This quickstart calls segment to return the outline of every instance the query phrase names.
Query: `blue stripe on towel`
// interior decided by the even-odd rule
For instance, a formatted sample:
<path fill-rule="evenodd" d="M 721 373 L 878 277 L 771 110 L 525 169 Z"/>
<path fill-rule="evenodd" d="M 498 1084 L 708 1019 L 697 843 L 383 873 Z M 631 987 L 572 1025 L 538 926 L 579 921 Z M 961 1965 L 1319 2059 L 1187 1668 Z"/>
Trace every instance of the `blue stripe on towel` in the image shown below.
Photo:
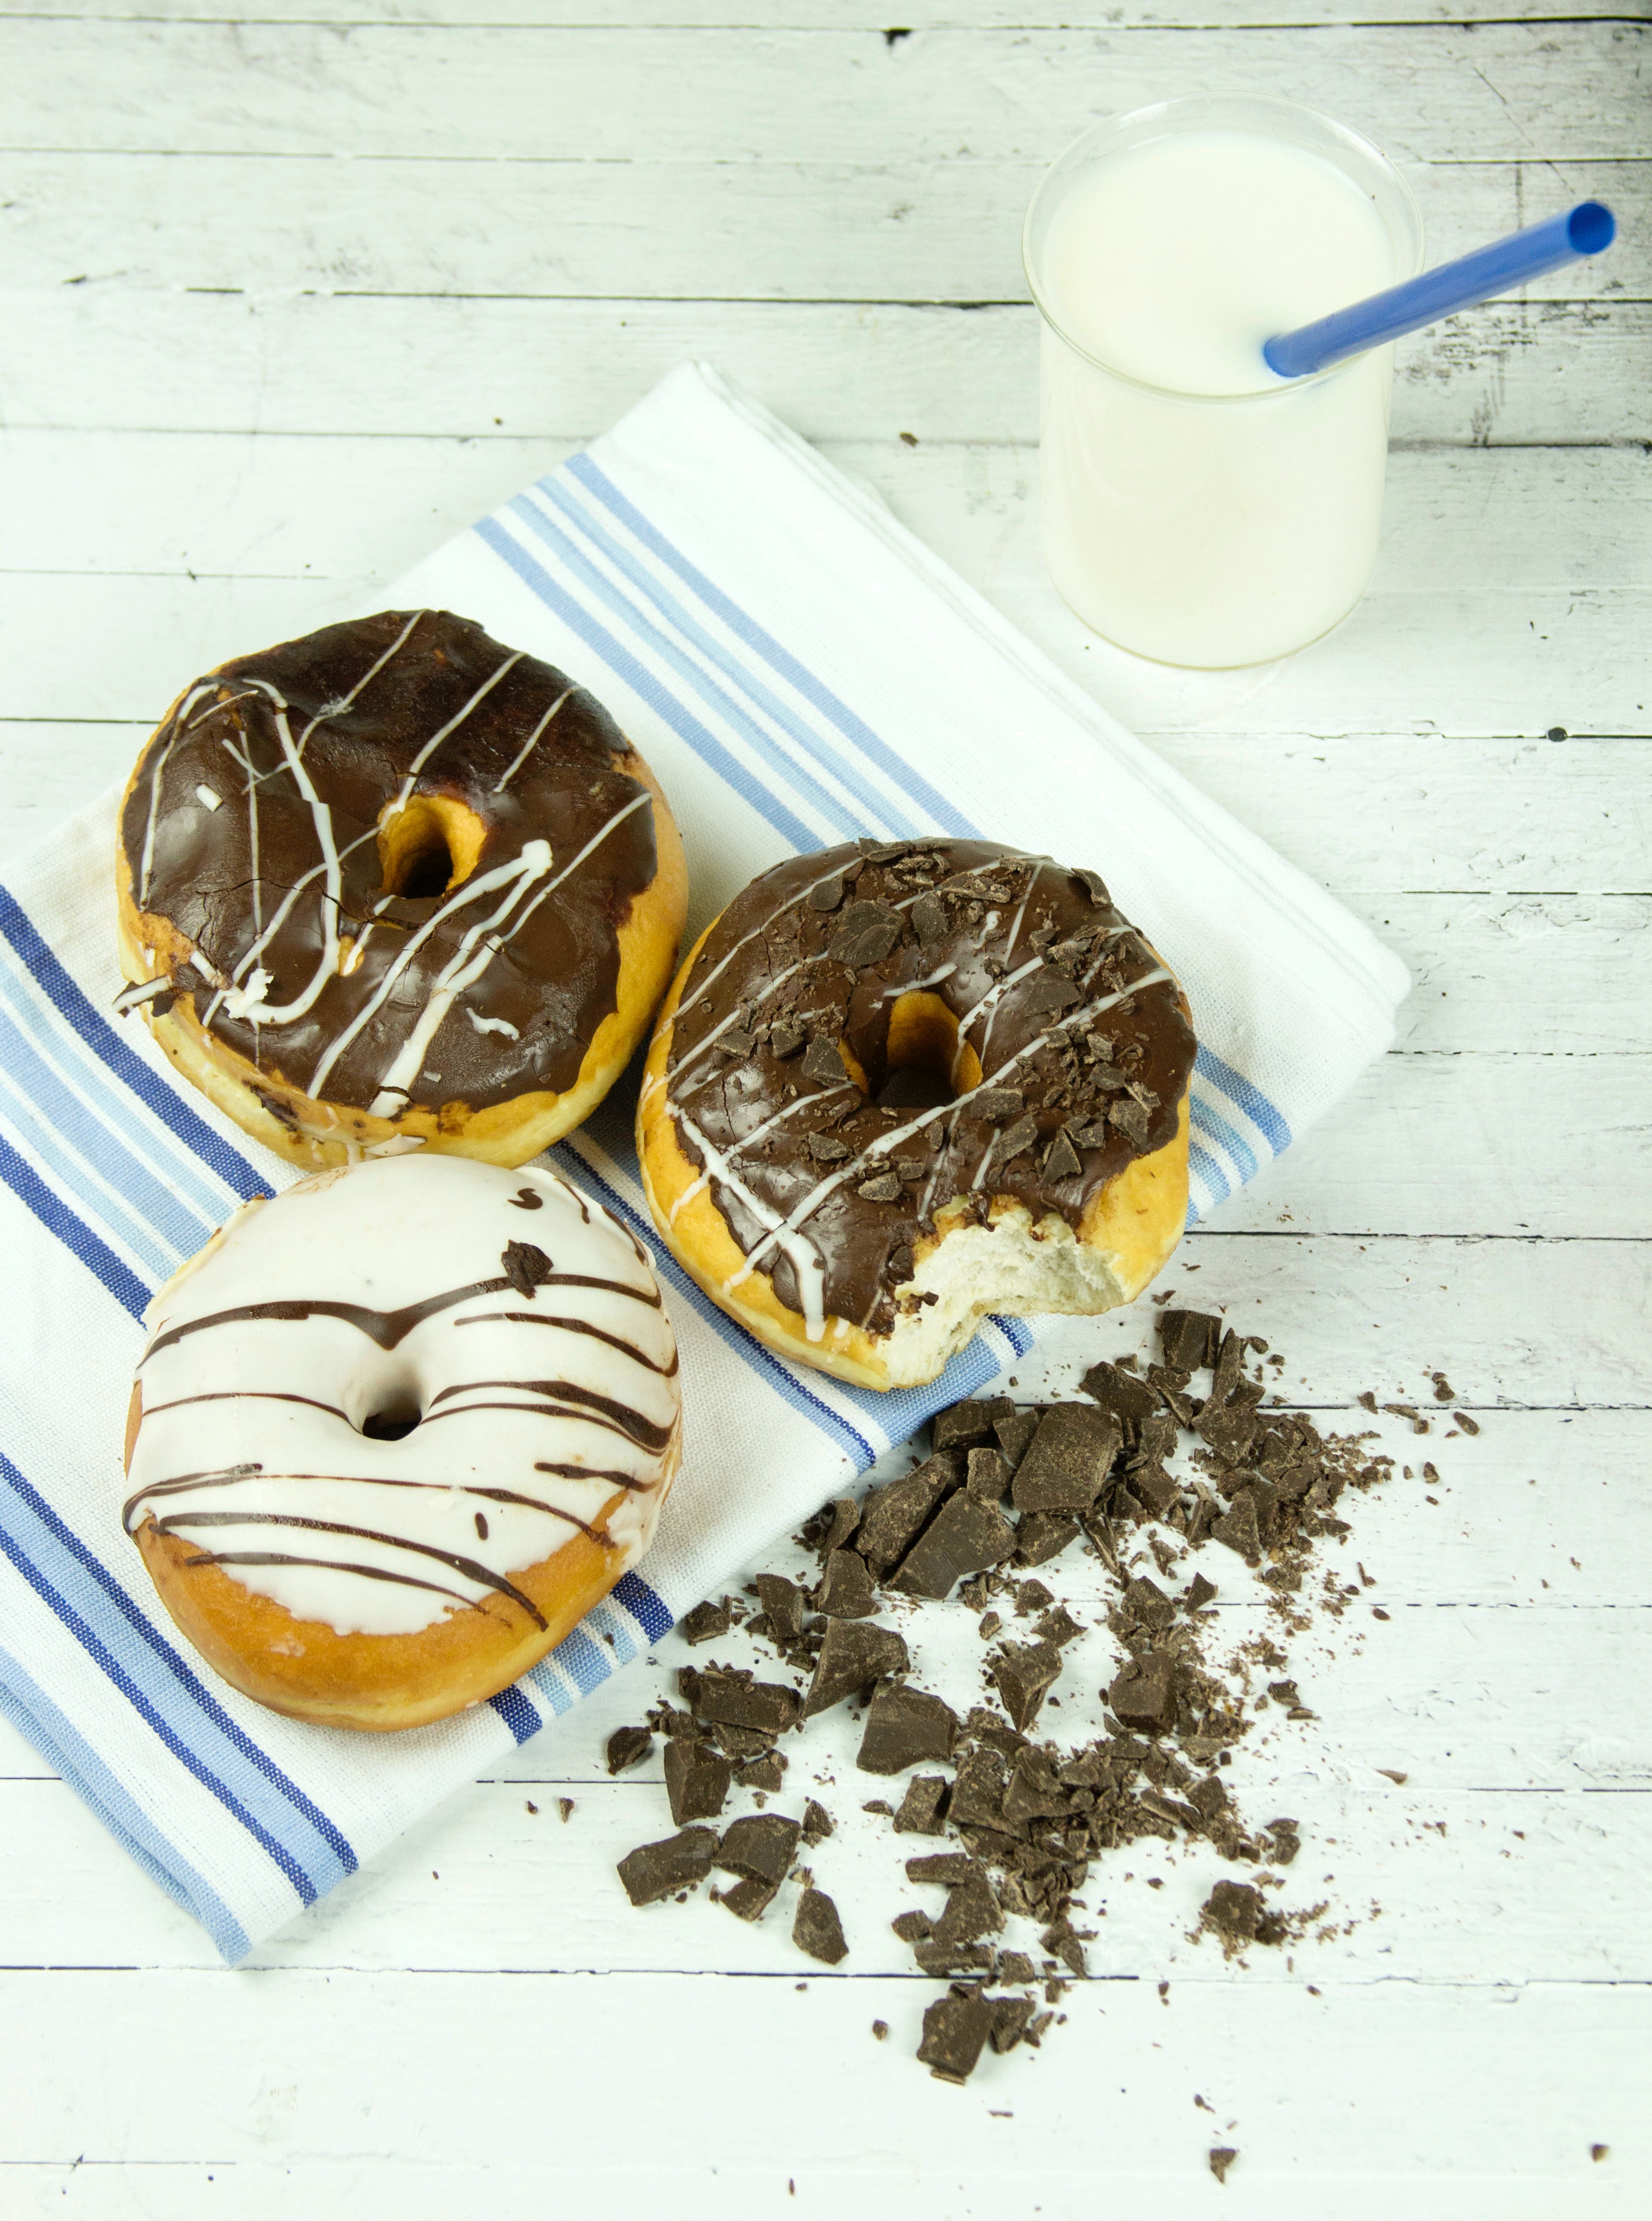
<path fill-rule="evenodd" d="M 43 1224 L 61 1240 L 135 1319 L 141 1321 L 151 1293 L 125 1263 L 71 1211 L 23 1158 L 0 1135 L 0 1180 L 3 1180 Z"/>
<path fill-rule="evenodd" d="M 64 1714 L 12 1656 L 0 1650 L 0 1709 L 91 1809 L 150 1878 L 205 1927 L 222 1956 L 233 1964 L 246 1956 L 251 1946 L 244 1930 L 219 1895 L 159 1828 Z"/>
<path fill-rule="evenodd" d="M 650 1641 L 656 1641 L 670 1631 L 674 1621 L 670 1611 L 657 1593 L 633 1571 L 629 1570 L 622 1575 L 610 1594 L 632 1615 Z"/>
<path fill-rule="evenodd" d="M 490 516 L 473 527 L 477 535 L 546 605 L 554 610 L 742 798 L 798 849 L 806 851 L 818 845 L 816 835 L 782 804 L 742 770 L 710 732 L 683 708 L 627 650 Z"/>
<path fill-rule="evenodd" d="M 840 698 L 673 546 L 669 540 L 622 494 L 587 452 L 571 458 L 561 468 L 594 494 L 631 533 L 695 591 L 704 604 L 861 749 L 869 760 L 905 791 L 941 831 L 967 836 L 973 829 L 956 808 L 843 703 Z"/>
<path fill-rule="evenodd" d="M 669 631 L 710 665 L 829 778 L 851 793 L 865 816 L 844 825 L 846 832 L 865 831 L 867 818 L 875 819 L 892 835 L 913 834 L 923 829 L 907 810 L 877 787 L 837 738 L 819 732 L 768 687 L 705 626 L 573 494 L 567 477 L 559 472 L 539 482 L 533 492 L 558 509 L 571 528 L 603 556 L 653 608 Z M 728 703 L 725 711 L 757 748 L 775 761 L 784 777 L 793 774 L 792 760 L 777 749 L 773 738 L 736 703 Z M 542 529 L 523 497 L 514 505 Z M 703 673 L 686 658 L 684 664 L 704 691 Z M 614 591 L 598 572 L 595 573 L 607 593 Z M 633 629 L 643 629 L 632 616 Z"/>
<path fill-rule="evenodd" d="M 147 1068 L 88 1000 L 10 893 L 0 885 L 0 929 L 56 1007 L 100 1060 L 244 1200 L 268 1192 L 268 1182 L 194 1112 L 176 1089 Z"/>
<path fill-rule="evenodd" d="M 294 1817 L 303 1824 L 303 1872 L 314 1894 L 356 1868 L 358 1857 L 341 1830 L 235 1720 L 179 1653 L 138 1607 L 119 1582 L 4 1454 L 0 1451 L 0 1478 L 12 1491 L 13 1505 L 0 1542 L 12 1539 L 38 1566 L 84 1626 L 97 1628 L 132 1700 L 165 1718 L 169 1734 L 206 1732 L 218 1774 L 232 1780 L 248 1826 L 289 1837 Z M 297 1856 L 284 1842 L 280 1855 L 298 1865 Z"/>
<path fill-rule="evenodd" d="M 1240 1174 L 1242 1183 L 1255 1177 L 1260 1167 L 1255 1152 L 1235 1129 L 1215 1110 L 1196 1088 L 1190 1096 L 1190 1120 L 1205 1136 L 1223 1148 Z"/>
<path fill-rule="evenodd" d="M 536 1732 L 543 1724 L 540 1715 L 517 1685 L 500 1692 L 487 1701 L 510 1730 L 518 1749 Z"/>
<path fill-rule="evenodd" d="M 1198 1051 L 1195 1068 L 1238 1106 L 1267 1138 L 1276 1155 L 1292 1145 L 1292 1129 L 1278 1109 L 1256 1085 L 1221 1059 L 1211 1048 L 1201 1042 Z"/>
<path fill-rule="evenodd" d="M 767 770 L 792 788 L 800 801 L 815 810 L 829 829 L 846 838 L 862 828 L 863 816 L 818 780 L 804 766 L 783 754 L 772 738 L 736 699 L 698 665 L 668 633 L 658 627 L 635 602 L 598 569 L 554 520 L 524 495 L 509 504 L 511 513 L 551 549 L 564 570 L 601 600 L 639 643 L 663 662 L 764 762 Z M 912 831 L 910 825 L 895 824 L 893 831 Z M 889 804 L 870 805 L 887 815 Z M 845 766 L 835 766 L 842 780 Z"/>

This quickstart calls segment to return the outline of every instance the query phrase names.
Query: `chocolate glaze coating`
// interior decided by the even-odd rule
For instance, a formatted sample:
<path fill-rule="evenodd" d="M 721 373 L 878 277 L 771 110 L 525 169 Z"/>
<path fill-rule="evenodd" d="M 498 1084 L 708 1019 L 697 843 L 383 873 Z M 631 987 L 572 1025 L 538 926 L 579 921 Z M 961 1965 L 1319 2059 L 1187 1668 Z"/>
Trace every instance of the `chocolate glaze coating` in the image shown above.
<path fill-rule="evenodd" d="M 892 1295 L 913 1273 L 912 1246 L 954 1198 L 969 1197 L 980 1212 L 999 1194 L 1078 1226 L 1095 1192 L 1173 1138 L 1197 1046 L 1174 980 L 1113 905 L 1097 875 L 979 841 L 929 840 L 904 843 L 859 842 L 789 860 L 754 880 L 723 912 L 694 961 L 675 1019 L 666 1094 L 685 1153 L 710 1176 L 710 1195 L 740 1248 L 771 1277 L 780 1300 L 807 1315 L 816 1273 L 824 1311 L 885 1333 L 894 1320 Z M 886 1054 L 892 1011 L 902 992 L 919 988 L 942 998 L 982 1064 L 981 1086 L 953 1100 L 946 1079 L 916 1065 L 891 1075 Z M 841 1067 L 840 1042 L 866 1073 L 867 1092 Z"/>
<path fill-rule="evenodd" d="M 382 612 L 237 660 L 191 688 L 147 747 L 125 806 L 121 831 L 138 910 L 168 919 L 222 978 L 245 990 L 267 972 L 262 1002 L 247 1010 L 185 968 L 174 983 L 216 1039 L 309 1095 L 395 1117 L 410 1102 L 431 1110 L 460 1100 L 477 1110 L 540 1089 L 561 1092 L 576 1081 L 591 1041 L 617 999 L 617 929 L 655 874 L 654 822 L 648 790 L 619 766 L 629 744 L 598 702 L 553 666 L 501 646 L 475 623 L 444 611 Z M 376 829 L 387 805 L 399 798 L 451 798 L 478 813 L 488 829 L 472 870 L 454 891 L 385 897 Z M 395 1070 L 433 996 L 459 988 L 414 1070 Z M 329 932 L 360 953 L 343 976 L 328 954 Z M 336 893 L 329 892 L 329 847 L 337 854 Z"/>

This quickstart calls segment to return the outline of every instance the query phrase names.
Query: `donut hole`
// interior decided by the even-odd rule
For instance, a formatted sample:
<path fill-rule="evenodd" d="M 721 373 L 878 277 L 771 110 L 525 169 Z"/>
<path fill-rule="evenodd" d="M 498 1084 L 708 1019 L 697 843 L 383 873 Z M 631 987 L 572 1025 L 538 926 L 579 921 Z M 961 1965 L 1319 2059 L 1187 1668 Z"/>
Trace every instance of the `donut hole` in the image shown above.
<path fill-rule="evenodd" d="M 410 1393 L 400 1392 L 388 1398 L 362 1420 L 360 1431 L 366 1437 L 379 1441 L 399 1441 L 412 1432 L 420 1423 L 422 1412 L 418 1401 Z"/>
<path fill-rule="evenodd" d="M 478 813 L 455 798 L 437 794 L 415 794 L 399 810 L 389 804 L 379 824 L 377 837 L 382 879 L 381 895 L 410 900 L 429 900 L 446 895 L 466 879 L 476 867 L 485 838 L 486 829 Z"/>
<path fill-rule="evenodd" d="M 942 1106 L 980 1084 L 983 1072 L 977 1054 L 967 1042 L 960 1043 L 958 1020 L 941 998 L 928 991 L 909 991 L 896 1000 L 892 1010 L 885 1056 L 885 1079 L 875 1098 L 881 1108 L 918 1110 Z"/>

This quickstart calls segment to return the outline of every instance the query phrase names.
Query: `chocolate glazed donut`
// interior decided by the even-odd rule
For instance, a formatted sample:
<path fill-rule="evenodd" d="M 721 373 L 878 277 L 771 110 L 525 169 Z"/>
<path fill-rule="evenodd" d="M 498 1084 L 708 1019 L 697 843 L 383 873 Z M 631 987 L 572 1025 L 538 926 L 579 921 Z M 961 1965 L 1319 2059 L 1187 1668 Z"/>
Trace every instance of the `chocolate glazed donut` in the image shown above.
<path fill-rule="evenodd" d="M 391 612 L 336 626 L 225 665 L 184 693 L 140 757 L 122 804 L 117 867 L 126 1008 L 140 1007 L 172 1060 L 244 1128 L 292 1161 L 314 1166 L 422 1147 L 519 1165 L 588 1114 L 629 1059 L 668 980 L 685 917 L 685 877 L 675 824 L 650 771 L 598 702 L 560 672 L 445 611 Z"/>
<path fill-rule="evenodd" d="M 753 882 L 710 928 L 683 967 L 657 1024 L 637 1116 L 644 1183 L 657 1225 L 682 1264 L 723 1307 L 787 1356 L 880 1389 L 933 1380 L 988 1311 L 1098 1312 L 1136 1296 L 1176 1246 L 1187 1205 L 1187 1090 L 1196 1046 L 1186 1001 L 1169 969 L 1114 906 L 1097 874 L 979 841 L 860 842 L 787 861 Z"/>

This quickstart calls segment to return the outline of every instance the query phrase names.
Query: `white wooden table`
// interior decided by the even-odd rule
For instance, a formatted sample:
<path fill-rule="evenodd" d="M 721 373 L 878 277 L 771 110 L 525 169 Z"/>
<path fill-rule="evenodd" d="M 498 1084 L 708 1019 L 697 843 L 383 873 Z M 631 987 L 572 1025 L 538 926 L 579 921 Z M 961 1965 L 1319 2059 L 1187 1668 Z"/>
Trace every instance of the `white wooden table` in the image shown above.
<path fill-rule="evenodd" d="M 885 1922 L 905 1902 L 898 1854 L 835 1745 L 840 1834 L 816 1861 L 857 1946 L 837 1977 L 702 1901 L 645 1918 L 620 1899 L 612 1860 L 666 1823 L 657 1778 L 602 1774 L 600 1743 L 665 1678 L 635 1667 L 232 1975 L 18 1737 L 0 1741 L 0 2214 L 419 2220 L 588 2198 L 718 2214 L 1088 2214 L 1150 2192 L 1228 2214 L 1642 2214 L 1652 2209 L 1652 1432 L 1647 1354 L 1649 331 L 1647 29 L 1606 0 L 1335 0 L 898 1 L 910 34 L 837 0 L 265 0 L 257 21 L 225 21 L 229 0 L 0 0 L 0 862 L 116 776 L 185 676 L 253 642 L 326 623 L 605 424 L 685 355 L 710 357 L 854 472 L 1151 742 L 1371 921 L 1415 972 L 1398 1047 L 1338 1115 L 1186 1248 L 1199 1297 L 1247 1306 L 1321 1405 L 1417 1395 L 1442 1366 L 1485 1431 L 1455 1445 L 1437 1508 L 1400 1486 L 1355 1510 L 1356 1548 L 1388 1612 L 1294 1658 L 1320 1718 L 1246 1746 L 1247 1793 L 1302 1817 L 1304 1859 L 1352 1932 L 1283 1961 L 1230 1969 L 1185 1934 L 1211 1874 L 1192 1856 L 1093 1879 L 1108 1911 L 1090 1982 L 1042 2054 L 990 2063 L 963 2092 L 931 2082 L 909 2058 L 927 1997 Z M 1402 348 L 1384 555 L 1368 600 L 1335 637 L 1276 670 L 1179 679 L 1088 640 L 1043 582 L 1036 545 L 1036 326 L 1017 264 L 1018 220 L 1039 168 L 1093 116 L 1217 84 L 1298 96 L 1366 128 L 1407 168 L 1440 257 L 1589 194 L 1618 210 L 1618 248 Z M 1205 2169 L 1212 2143 L 1242 2151 L 1224 2188 Z"/>

